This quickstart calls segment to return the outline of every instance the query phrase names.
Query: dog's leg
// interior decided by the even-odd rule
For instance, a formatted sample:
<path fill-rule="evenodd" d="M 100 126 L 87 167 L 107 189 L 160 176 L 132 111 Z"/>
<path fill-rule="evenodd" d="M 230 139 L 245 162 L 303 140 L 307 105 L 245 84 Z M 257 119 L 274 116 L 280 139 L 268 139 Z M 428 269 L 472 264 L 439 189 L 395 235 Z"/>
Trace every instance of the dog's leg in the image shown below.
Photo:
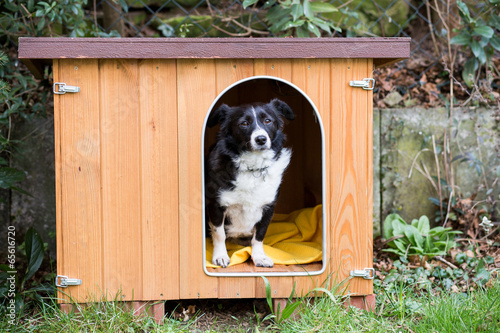
<path fill-rule="evenodd" d="M 266 255 L 263 246 L 263 240 L 267 231 L 268 226 L 273 214 L 274 210 L 274 206 L 271 206 L 264 209 L 262 218 L 260 222 L 256 224 L 255 228 L 255 232 L 251 242 L 252 249 L 252 253 L 251 257 L 256 267 L 273 267 L 274 264 L 271 258 Z"/>
<path fill-rule="evenodd" d="M 261 241 L 256 240 L 256 239 L 255 235 L 252 241 L 252 259 L 256 267 L 266 267 L 271 268 L 274 264 L 272 260 L 265 253 L 263 247 L 263 242 Z"/>
<path fill-rule="evenodd" d="M 223 267 L 224 268 L 228 266 L 230 262 L 225 243 L 226 237 L 224 226 L 225 213 L 218 207 L 213 209 L 210 215 L 211 219 L 210 223 L 211 235 L 213 243 L 213 249 L 212 264 Z M 214 221 L 214 223 L 211 222 Z"/>
<path fill-rule="evenodd" d="M 228 266 L 230 262 L 230 259 L 227 253 L 225 242 L 226 237 L 225 234 L 224 225 L 217 227 L 212 226 L 212 238 L 214 246 L 213 253 L 212 264 L 220 266 L 224 268 Z"/>

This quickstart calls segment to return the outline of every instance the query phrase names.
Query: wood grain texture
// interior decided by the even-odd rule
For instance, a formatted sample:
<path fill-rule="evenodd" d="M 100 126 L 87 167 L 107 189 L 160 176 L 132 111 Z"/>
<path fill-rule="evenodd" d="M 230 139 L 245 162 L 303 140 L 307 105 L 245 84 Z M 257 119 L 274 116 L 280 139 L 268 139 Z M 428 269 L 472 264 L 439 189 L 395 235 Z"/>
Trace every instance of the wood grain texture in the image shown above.
<path fill-rule="evenodd" d="M 316 107 L 319 113 L 323 126 L 325 137 L 323 142 L 325 153 L 325 174 L 326 178 L 324 182 L 327 189 L 330 188 L 330 152 L 330 143 L 328 139 L 328 134 L 330 131 L 330 68 L 330 60 L 326 59 L 308 59 L 306 60 L 293 60 L 292 67 L 292 82 L 296 85 L 309 97 Z M 321 155 L 321 151 L 316 151 L 322 147 L 315 146 L 306 148 L 304 160 L 304 168 L 316 171 L 308 173 L 308 182 L 312 188 L 316 190 L 314 194 L 321 197 L 321 193 L 316 192 L 322 190 L 320 185 L 322 180 L 321 170 L 318 171 L 314 166 L 309 165 L 312 156 Z M 295 289 L 298 295 L 304 295 L 313 288 L 321 286 L 323 282 L 327 279 L 329 272 L 329 266 L 323 274 L 309 277 L 294 277 Z M 331 220 L 330 204 L 330 192 L 326 190 L 324 206 L 327 224 L 328 226 Z M 330 247 L 330 228 L 325 229 L 327 243 L 323 251 L 327 251 Z M 318 126 L 314 126 L 314 124 L 308 124 L 307 128 L 304 135 L 310 135 L 311 130 L 319 130 Z M 315 154 L 311 153 L 316 150 Z"/>
<path fill-rule="evenodd" d="M 99 98 L 98 65 L 98 60 L 60 60 L 55 63 L 54 81 L 80 87 L 80 93 L 55 96 L 55 109 L 56 193 L 58 252 L 58 274 L 82 280 L 82 286 L 64 288 L 65 295 L 59 293 L 60 299 L 66 299 L 69 295 L 75 301 L 86 302 L 99 295 L 99 289 L 103 282 L 102 269 L 102 257 L 103 249 L 100 236 L 102 227 L 101 210 L 101 171 L 99 119 Z"/>
<path fill-rule="evenodd" d="M 147 300 L 172 299 L 179 299 L 179 253 L 178 194 L 179 188 L 178 184 L 177 131 L 177 89 L 176 80 L 172 79 L 176 77 L 176 62 L 172 60 L 145 60 L 140 62 L 139 67 L 140 117 L 141 205 L 142 244 L 143 290 L 143 298 Z"/>
<path fill-rule="evenodd" d="M 369 207 L 372 189 L 368 187 L 370 183 L 368 174 L 370 170 L 368 166 L 373 161 L 368 159 L 371 153 L 369 126 L 368 121 L 372 108 L 372 101 L 367 100 L 371 95 L 364 90 L 359 88 L 349 87 L 349 80 L 359 80 L 371 76 L 372 66 L 372 59 L 342 59 L 332 61 L 332 69 L 331 74 L 332 82 L 339 82 L 331 85 L 331 128 L 330 132 L 331 162 L 331 203 L 332 217 L 331 269 L 340 281 L 348 277 L 351 270 L 372 267 L 372 218 Z M 371 294 L 373 290 L 372 281 L 356 278 L 350 281 L 349 292 L 362 295 Z"/>
<path fill-rule="evenodd" d="M 138 60 L 100 60 L 101 118 L 102 192 L 103 226 L 102 230 L 103 246 L 103 274 L 107 296 L 113 298 L 119 291 L 123 300 L 143 300 L 143 266 L 141 212 L 141 147 L 139 105 Z"/>
<path fill-rule="evenodd" d="M 379 66 L 386 58 L 392 61 L 396 58 L 409 58 L 411 38 L 250 38 L 118 38 L 110 39 L 94 38 L 19 38 L 19 58 L 24 59 L 90 58 L 107 59 L 105 58 L 152 59 L 219 58 L 232 59 L 271 59 L 284 58 L 288 59 L 319 58 L 372 58 L 379 59 Z"/>
<path fill-rule="evenodd" d="M 229 86 L 242 79 L 253 76 L 253 60 L 215 60 L 216 92 L 217 96 Z M 218 277 L 218 298 L 253 298 L 255 295 L 255 278 L 250 277 L 246 278 Z"/>
<path fill-rule="evenodd" d="M 202 255 L 204 250 L 202 244 L 203 235 L 202 230 L 203 223 L 202 210 L 202 186 L 201 151 L 202 133 L 205 117 L 212 103 L 216 97 L 215 64 L 214 60 L 177 60 L 178 128 L 179 180 L 179 225 L 180 237 L 179 241 L 180 247 L 180 299 L 207 298 L 216 298 L 218 294 L 218 283 L 217 278 L 207 276 L 203 270 L 204 264 Z"/>
<path fill-rule="evenodd" d="M 111 299 L 120 291 L 125 301 L 137 300 L 265 297 L 264 283 L 260 278 L 209 277 L 203 272 L 202 196 L 201 169 L 202 131 L 205 117 L 217 95 L 234 82 L 253 75 L 269 75 L 289 81 L 304 91 L 318 108 L 325 131 L 326 171 L 326 205 L 328 268 L 323 275 L 312 277 L 270 277 L 273 297 L 288 297 L 294 285 L 297 292 L 303 294 L 322 283 L 330 272 L 342 279 L 348 277 L 350 270 L 372 267 L 372 93 L 362 89 L 349 87 L 348 82 L 371 76 L 374 62 L 370 59 L 262 59 L 208 60 L 198 59 L 104 60 L 67 59 L 55 61 L 54 78 L 67 84 L 81 86 L 81 93 L 55 96 L 56 188 L 59 274 L 83 279 L 84 285 L 66 289 L 77 301 L 84 302 L 97 298 L 102 291 Z M 321 189 L 316 162 L 310 162 L 317 157 L 317 142 L 306 137 L 315 128 L 314 119 L 305 118 L 303 123 L 297 122 L 290 127 L 293 133 L 304 138 L 302 146 L 296 141 L 298 155 L 303 161 L 291 172 L 297 182 L 285 188 L 288 204 L 283 209 L 296 208 L 311 195 L 316 198 Z M 358 279 L 351 280 L 349 290 L 359 296 L 373 293 L 372 281 Z M 254 86 L 255 91 L 236 91 L 231 97 L 242 102 L 263 91 Z M 302 112 L 313 112 L 306 102 L 292 96 L 290 100 L 298 105 Z M 264 269 L 255 271 L 298 271 L 299 266 L 277 266 L 274 270 Z M 226 271 L 241 271 L 246 264 Z M 307 267 L 316 270 L 320 267 L 316 263 Z M 306 187 L 311 193 L 304 193 Z"/>
<path fill-rule="evenodd" d="M 56 274 L 63 275 L 64 270 L 63 241 L 66 237 L 63 237 L 64 223 L 62 216 L 62 199 L 61 168 L 62 164 L 61 157 L 61 111 L 62 113 L 60 99 L 54 97 L 54 132 L 55 166 L 55 187 L 56 209 L 56 256 L 59 267 Z M 59 68 L 60 60 L 53 60 L 53 77 L 56 82 L 61 79 L 59 72 Z M 62 292 L 58 291 L 58 303 L 62 303 L 66 298 Z"/>
<path fill-rule="evenodd" d="M 373 145 L 373 90 L 367 91 L 366 99 L 367 109 L 366 107 L 367 139 L 368 143 L 367 148 L 367 188 L 366 186 L 367 196 L 366 208 L 367 210 L 366 219 L 361 226 L 365 231 L 365 236 L 366 243 L 362 244 L 362 248 L 364 245 L 365 257 L 365 262 L 369 268 L 373 267 L 373 185 L 373 173 L 374 165 L 373 154 L 374 150 Z M 365 290 L 358 293 L 367 295 L 366 299 L 371 301 L 374 310 L 375 302 L 375 295 L 373 295 L 373 279 L 367 282 L 366 281 L 362 283 L 362 288 Z M 367 59 L 367 74 L 371 75 L 375 68 L 372 59 Z"/>

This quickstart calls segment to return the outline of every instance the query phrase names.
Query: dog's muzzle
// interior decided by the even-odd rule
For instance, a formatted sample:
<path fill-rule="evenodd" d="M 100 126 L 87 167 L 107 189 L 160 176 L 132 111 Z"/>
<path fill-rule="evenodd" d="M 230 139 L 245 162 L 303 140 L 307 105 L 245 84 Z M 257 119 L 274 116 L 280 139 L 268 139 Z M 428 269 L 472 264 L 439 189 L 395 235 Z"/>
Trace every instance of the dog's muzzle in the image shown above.
<path fill-rule="evenodd" d="M 255 138 L 255 140 L 256 144 L 260 146 L 261 146 L 265 145 L 267 141 L 267 137 L 263 135 L 260 135 Z"/>
<path fill-rule="evenodd" d="M 252 134 L 250 142 L 252 149 L 256 150 L 260 150 L 269 149 L 271 146 L 271 141 L 269 137 L 269 136 L 265 130 L 260 129 L 252 133 Z"/>

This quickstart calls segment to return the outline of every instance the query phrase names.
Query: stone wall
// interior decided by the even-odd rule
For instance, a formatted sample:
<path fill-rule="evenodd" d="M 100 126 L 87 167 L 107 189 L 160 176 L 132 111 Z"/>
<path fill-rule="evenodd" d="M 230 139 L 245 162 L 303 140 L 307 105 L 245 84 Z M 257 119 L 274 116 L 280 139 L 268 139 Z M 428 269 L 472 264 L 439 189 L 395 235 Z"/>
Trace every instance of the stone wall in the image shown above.
<path fill-rule="evenodd" d="M 398 212 L 406 221 L 426 215 L 433 221 L 439 208 L 430 201 L 429 197 L 439 197 L 437 192 L 427 177 L 418 171 L 419 167 L 425 174 L 425 169 L 437 185 L 436 161 L 432 140 L 433 134 L 438 160 L 443 194 L 446 184 L 444 171 L 443 142 L 444 130 L 449 123 L 448 110 L 444 108 L 427 109 L 421 108 L 410 109 L 384 109 L 374 110 L 374 221 L 375 233 L 379 230 L 377 223 L 391 212 Z M 455 193 L 466 198 L 477 192 L 476 200 L 483 200 L 487 191 L 486 186 L 493 189 L 493 194 L 498 201 L 499 187 L 493 183 L 500 176 L 499 155 L 500 144 L 498 128 L 493 117 L 494 109 L 455 108 L 451 123 L 451 156 L 459 158 L 452 163 L 455 181 Z M 467 157 L 468 161 L 463 161 L 459 156 Z"/>
<path fill-rule="evenodd" d="M 445 108 L 437 109 L 412 108 L 414 109 L 375 109 L 374 114 L 374 223 L 375 233 L 379 231 L 380 220 L 393 211 L 399 212 L 405 219 L 410 220 L 425 214 L 433 220 L 437 208 L 428 198 L 438 196 L 428 179 L 419 172 L 413 163 L 424 163 L 431 176 L 437 176 L 431 135 L 434 134 L 436 146 L 441 149 L 444 130 L 448 123 L 448 112 Z M 23 234 L 30 226 L 34 226 L 48 243 L 51 255 L 55 256 L 55 191 L 53 118 L 35 120 L 16 129 L 17 139 L 22 139 L 23 143 L 16 152 L 14 166 L 27 171 L 27 179 L 19 186 L 33 195 L 31 197 L 14 192 L 10 194 L 5 192 L 0 194 L 6 203 L 0 203 L 0 229 L 5 231 L 9 222 L 15 225 L 19 234 Z M 474 157 L 481 161 L 480 170 L 487 175 L 478 174 L 475 163 L 457 161 L 453 163 L 456 179 L 457 189 L 465 198 L 478 191 L 478 200 L 487 191 L 479 185 L 486 179 L 491 185 L 495 177 L 500 177 L 500 171 L 497 147 L 499 146 L 498 130 L 492 117 L 493 110 L 483 109 L 455 109 L 452 124 L 453 143 L 452 148 L 454 156 L 461 155 Z M 442 169 L 443 160 L 442 153 L 437 155 Z M 494 196 L 498 199 L 498 185 Z"/>

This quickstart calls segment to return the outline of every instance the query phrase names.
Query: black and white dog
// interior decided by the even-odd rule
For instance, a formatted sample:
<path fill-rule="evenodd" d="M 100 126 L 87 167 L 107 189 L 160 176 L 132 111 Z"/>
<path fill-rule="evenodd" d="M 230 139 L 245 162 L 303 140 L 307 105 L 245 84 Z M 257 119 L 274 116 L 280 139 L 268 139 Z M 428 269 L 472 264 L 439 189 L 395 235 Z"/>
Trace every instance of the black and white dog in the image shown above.
<path fill-rule="evenodd" d="M 283 174 L 290 161 L 291 151 L 283 146 L 286 138 L 283 132 L 284 122 L 282 117 L 291 120 L 295 118 L 293 111 L 285 102 L 275 99 L 269 103 L 231 107 L 224 104 L 211 113 L 207 122 L 209 128 L 221 123 L 216 143 L 211 149 L 206 162 L 205 173 L 207 220 L 214 246 L 212 264 L 227 267 L 230 261 L 225 244 L 226 238 L 235 239 L 239 244 L 252 246 L 252 258 L 255 265 L 262 267 L 273 267 L 273 261 L 264 253 L 263 240 L 273 213 Z"/>

